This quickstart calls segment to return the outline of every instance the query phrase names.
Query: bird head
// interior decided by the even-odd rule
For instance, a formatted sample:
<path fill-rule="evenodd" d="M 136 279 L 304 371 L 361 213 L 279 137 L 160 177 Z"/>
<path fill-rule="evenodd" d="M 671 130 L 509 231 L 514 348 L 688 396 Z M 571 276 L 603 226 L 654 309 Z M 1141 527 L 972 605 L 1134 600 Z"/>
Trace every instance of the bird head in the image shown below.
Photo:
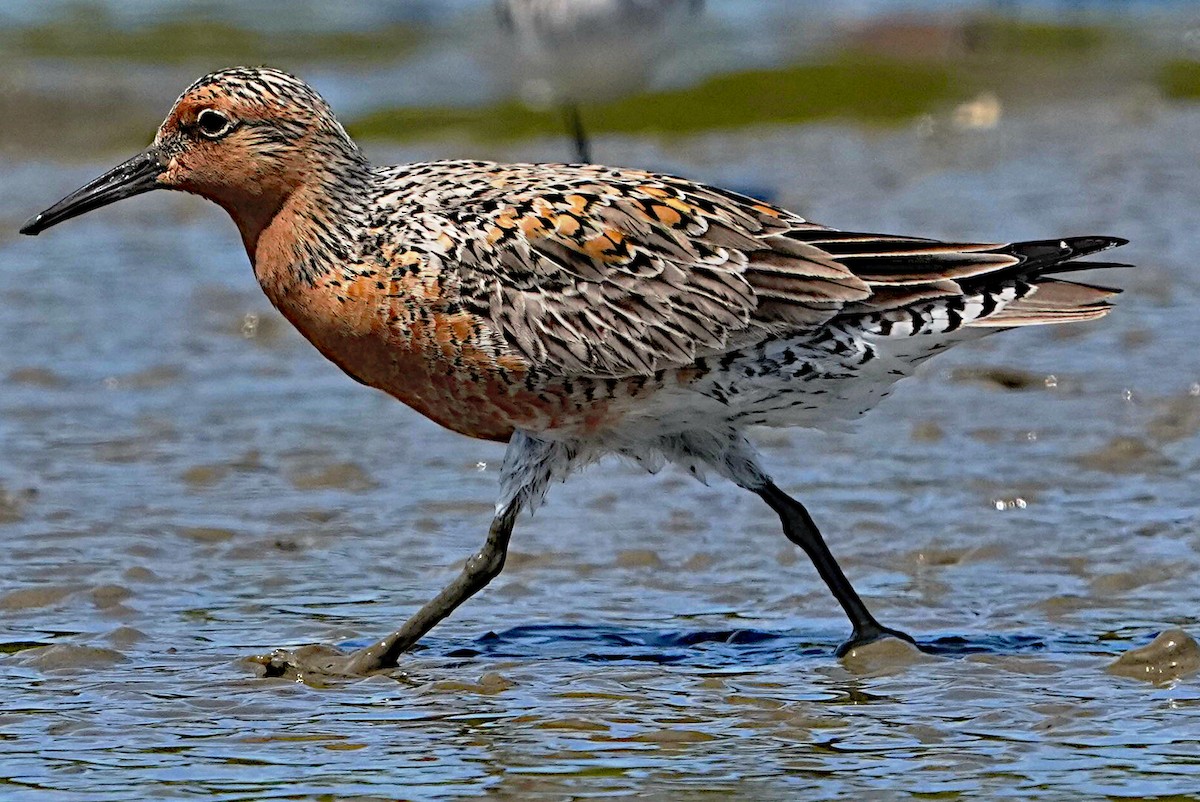
<path fill-rule="evenodd" d="M 297 187 L 344 164 L 362 164 L 366 162 L 319 94 L 300 79 L 281 71 L 267 68 L 235 68 L 206 75 L 183 92 L 161 125 L 150 147 L 90 182 L 26 222 L 20 233 L 34 235 L 63 221 L 123 199 L 157 189 L 183 190 L 213 200 L 228 210 L 245 235 L 267 223 Z"/>

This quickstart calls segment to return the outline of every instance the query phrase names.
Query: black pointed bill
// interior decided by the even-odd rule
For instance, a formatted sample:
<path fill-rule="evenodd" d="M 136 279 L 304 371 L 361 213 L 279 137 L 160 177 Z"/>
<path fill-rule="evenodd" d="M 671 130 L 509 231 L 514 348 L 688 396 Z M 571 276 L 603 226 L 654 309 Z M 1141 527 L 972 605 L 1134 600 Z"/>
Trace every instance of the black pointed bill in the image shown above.
<path fill-rule="evenodd" d="M 154 147 L 150 148 L 116 167 L 77 190 L 49 208 L 26 221 L 20 230 L 20 234 L 35 235 L 58 223 L 120 200 L 162 187 L 157 179 L 167 167 Z"/>

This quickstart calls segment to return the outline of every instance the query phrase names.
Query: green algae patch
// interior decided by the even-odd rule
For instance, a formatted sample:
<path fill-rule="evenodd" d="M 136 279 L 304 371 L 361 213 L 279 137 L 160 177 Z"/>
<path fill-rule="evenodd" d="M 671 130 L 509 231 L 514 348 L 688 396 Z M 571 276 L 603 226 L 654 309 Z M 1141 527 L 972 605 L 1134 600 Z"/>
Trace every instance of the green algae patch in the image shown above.
<path fill-rule="evenodd" d="M 360 31 L 256 31 L 213 19 L 188 17 L 135 26 L 122 26 L 99 9 L 82 8 L 40 25 L 11 29 L 0 36 L 0 49 L 9 57 L 107 60 L 157 64 L 218 63 L 260 63 L 269 62 L 299 64 L 323 61 L 387 61 L 408 55 L 420 40 L 419 32 L 410 26 L 393 25 Z"/>
<path fill-rule="evenodd" d="M 940 65 L 844 58 L 831 63 L 794 65 L 780 69 L 746 71 L 715 76 L 695 86 L 641 94 L 583 109 L 587 125 L 592 132 L 639 134 L 683 134 L 768 124 L 793 124 L 829 119 L 846 119 L 881 124 L 900 122 L 930 111 L 963 94 L 950 68 Z M 454 136 L 486 141 L 509 141 L 528 137 L 561 135 L 562 123 L 557 113 L 532 111 L 513 100 L 487 106 L 467 108 L 394 108 L 377 111 L 352 121 L 348 127 L 353 136 L 369 139 L 411 140 Z"/>
<path fill-rule="evenodd" d="M 1159 71 L 1157 77 L 1157 84 L 1163 95 L 1170 99 L 1177 100 L 1200 100 L 1200 61 L 1179 59 L 1167 62 Z"/>
<path fill-rule="evenodd" d="M 715 77 L 692 89 L 663 92 L 626 99 L 598 108 L 594 115 L 597 124 L 618 132 L 656 131 L 674 133 L 772 123 L 797 123 L 836 118 L 882 123 L 906 120 L 931 110 L 957 95 L 951 69 L 938 65 L 847 59 L 828 64 L 798 65 L 779 70 L 748 71 Z"/>

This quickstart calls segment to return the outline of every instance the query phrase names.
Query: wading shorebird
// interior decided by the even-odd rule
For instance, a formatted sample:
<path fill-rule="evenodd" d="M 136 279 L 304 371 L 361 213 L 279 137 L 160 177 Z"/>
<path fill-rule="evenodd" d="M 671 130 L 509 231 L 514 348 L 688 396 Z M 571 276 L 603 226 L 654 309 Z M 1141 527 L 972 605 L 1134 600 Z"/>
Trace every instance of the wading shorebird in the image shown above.
<path fill-rule="evenodd" d="M 353 378 L 392 395 L 453 432 L 506 443 L 497 509 L 485 543 L 458 577 L 391 635 L 348 656 L 322 658 L 320 670 L 355 674 L 397 665 L 398 656 L 501 572 L 517 513 L 540 504 L 549 484 L 608 453 L 632 458 L 652 469 L 670 461 L 698 473 L 707 468 L 761 497 L 780 517 L 784 534 L 805 551 L 851 621 L 852 634 L 838 654 L 885 636 L 912 639 L 877 622 L 839 568 L 807 510 L 774 484 L 744 432 L 751 425 L 819 427 L 862 415 L 923 360 L 948 346 L 1010 327 L 1092 320 L 1106 315 L 1114 290 L 1051 277 L 1072 270 L 1114 265 L 1071 261 L 1126 242 L 1116 237 L 1095 236 L 1006 244 L 952 243 L 920 238 L 847 232 L 816 225 L 776 206 L 680 178 L 612 167 L 446 161 L 373 168 L 314 89 L 289 74 L 266 68 L 235 68 L 208 75 L 189 87 L 174 105 L 150 147 L 32 218 L 20 230 L 33 235 L 76 215 L 152 189 L 177 189 L 207 197 L 226 209 L 238 227 L 256 276 L 269 299 L 316 348 Z M 316 669 L 299 655 L 278 652 L 267 669 Z"/>
<path fill-rule="evenodd" d="M 589 139 L 579 110 L 582 104 L 613 99 L 645 88 L 653 74 L 689 22 L 703 11 L 703 0 L 493 0 L 500 27 L 515 43 L 512 53 L 520 98 L 534 107 L 560 106 L 575 146 L 578 162 L 592 162 Z"/>

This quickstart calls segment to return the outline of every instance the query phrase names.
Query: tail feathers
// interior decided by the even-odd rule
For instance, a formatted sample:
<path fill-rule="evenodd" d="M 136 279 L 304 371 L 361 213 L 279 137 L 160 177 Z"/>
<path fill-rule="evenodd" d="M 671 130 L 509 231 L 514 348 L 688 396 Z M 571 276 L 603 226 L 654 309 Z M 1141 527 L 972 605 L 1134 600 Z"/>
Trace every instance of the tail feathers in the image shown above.
<path fill-rule="evenodd" d="M 1080 283 L 1051 279 L 1042 279 L 1029 286 L 1028 291 L 1024 296 L 1005 305 L 993 314 L 967 322 L 966 326 L 1003 328 L 1020 326 L 1053 324 L 1094 320 L 1105 316 L 1112 308 L 1108 300 L 1121 290 Z"/>
<path fill-rule="evenodd" d="M 843 315 L 869 314 L 878 316 L 880 334 L 888 338 L 916 334 L 947 334 L 961 328 L 992 329 L 1093 320 L 1104 316 L 1110 309 L 1109 301 L 1119 290 L 1053 277 L 1076 271 L 1126 267 L 1123 263 L 1074 261 L 1127 243 L 1122 237 L 1088 236 L 1004 244 L 965 245 L 907 238 L 874 237 L 842 232 L 823 232 L 820 247 L 835 251 L 837 259 L 850 267 L 872 288 L 871 296 L 843 307 Z"/>
<path fill-rule="evenodd" d="M 1054 279 L 1047 276 L 1084 270 L 1129 267 L 1124 263 L 1073 261 L 1080 258 L 1126 244 L 1124 238 L 1105 236 L 1085 236 L 1061 239 L 1012 243 L 999 251 L 1020 259 L 1019 264 L 1003 272 L 1017 279 L 1024 292 L 1017 299 L 1002 305 L 992 314 L 982 316 L 965 324 L 969 326 L 1001 328 L 1034 325 L 1043 325 L 1094 320 L 1105 316 L 1111 309 L 1109 299 L 1121 291 L 1115 289 L 1077 282 Z"/>

